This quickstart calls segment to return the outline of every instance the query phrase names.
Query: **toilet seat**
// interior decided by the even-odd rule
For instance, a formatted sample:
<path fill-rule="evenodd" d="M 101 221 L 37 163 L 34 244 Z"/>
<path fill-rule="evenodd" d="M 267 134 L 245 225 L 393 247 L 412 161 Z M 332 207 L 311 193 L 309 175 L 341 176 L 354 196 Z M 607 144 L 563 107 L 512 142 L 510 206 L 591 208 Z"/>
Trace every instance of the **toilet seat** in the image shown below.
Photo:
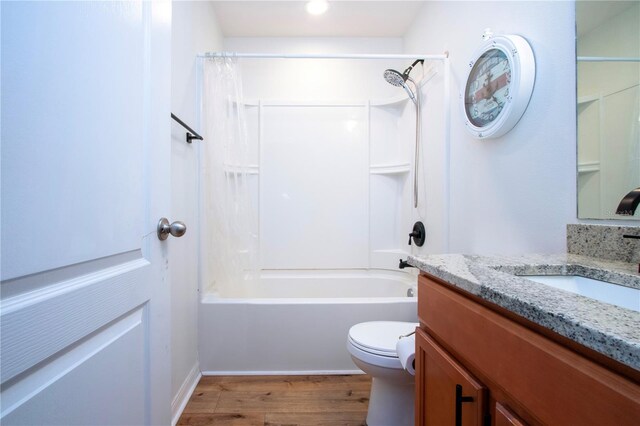
<path fill-rule="evenodd" d="M 396 344 L 400 336 L 413 332 L 419 323 L 400 322 L 394 321 L 374 321 L 354 325 L 349 331 L 348 338 L 348 350 L 355 357 L 367 363 L 382 367 L 397 369 L 403 369 L 398 357 L 396 351 Z"/>

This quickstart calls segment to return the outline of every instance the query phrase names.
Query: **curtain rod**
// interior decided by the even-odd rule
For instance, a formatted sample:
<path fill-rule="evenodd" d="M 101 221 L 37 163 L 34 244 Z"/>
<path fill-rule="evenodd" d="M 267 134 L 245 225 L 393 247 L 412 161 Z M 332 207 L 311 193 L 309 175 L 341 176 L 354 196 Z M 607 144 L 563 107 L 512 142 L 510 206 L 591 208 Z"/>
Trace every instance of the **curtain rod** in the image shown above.
<path fill-rule="evenodd" d="M 578 56 L 576 61 L 585 62 L 640 62 L 640 58 L 626 57 L 598 57 L 582 56 Z"/>
<path fill-rule="evenodd" d="M 450 53 L 425 55 L 423 54 L 295 54 L 273 53 L 248 53 L 226 52 L 207 52 L 196 56 L 204 58 L 221 57 L 244 58 L 262 58 L 285 59 L 409 59 L 442 60 L 447 59 Z"/>

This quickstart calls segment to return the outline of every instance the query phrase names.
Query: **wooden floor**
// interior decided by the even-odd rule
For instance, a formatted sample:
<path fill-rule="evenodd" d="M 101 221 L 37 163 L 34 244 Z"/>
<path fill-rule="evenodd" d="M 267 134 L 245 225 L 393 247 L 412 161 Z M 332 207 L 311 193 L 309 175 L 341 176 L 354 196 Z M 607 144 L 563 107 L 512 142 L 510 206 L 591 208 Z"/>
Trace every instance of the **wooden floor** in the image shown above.
<path fill-rule="evenodd" d="M 201 379 L 189 401 L 177 425 L 218 425 L 222 426 L 269 425 L 305 426 L 364 425 L 368 405 L 371 380 L 368 375 L 346 375 L 342 376 L 208 376 Z"/>

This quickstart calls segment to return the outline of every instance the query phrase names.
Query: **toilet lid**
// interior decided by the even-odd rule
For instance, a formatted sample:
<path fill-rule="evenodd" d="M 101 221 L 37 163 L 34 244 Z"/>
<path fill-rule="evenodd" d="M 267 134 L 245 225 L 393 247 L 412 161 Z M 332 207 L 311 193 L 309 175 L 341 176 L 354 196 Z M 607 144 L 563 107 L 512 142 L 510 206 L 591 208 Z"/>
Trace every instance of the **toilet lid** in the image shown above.
<path fill-rule="evenodd" d="M 354 325 L 349 332 L 349 337 L 351 341 L 364 350 L 370 350 L 375 353 L 383 354 L 389 356 L 397 356 L 396 351 L 396 345 L 400 336 L 414 332 L 419 323 L 387 321 L 376 321 L 374 322 L 367 322 Z"/>

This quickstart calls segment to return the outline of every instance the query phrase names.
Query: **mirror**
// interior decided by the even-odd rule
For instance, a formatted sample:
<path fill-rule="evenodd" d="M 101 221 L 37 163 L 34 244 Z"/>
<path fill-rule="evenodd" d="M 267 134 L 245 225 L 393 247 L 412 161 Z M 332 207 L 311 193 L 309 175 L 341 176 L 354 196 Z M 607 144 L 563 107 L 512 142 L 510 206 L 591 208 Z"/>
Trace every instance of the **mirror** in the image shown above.
<path fill-rule="evenodd" d="M 640 186 L 640 1 L 576 1 L 577 38 L 577 70 L 578 212 L 579 219 L 640 219 L 640 210 L 633 216 L 622 216 L 614 214 L 618 204 L 627 193 Z"/>

